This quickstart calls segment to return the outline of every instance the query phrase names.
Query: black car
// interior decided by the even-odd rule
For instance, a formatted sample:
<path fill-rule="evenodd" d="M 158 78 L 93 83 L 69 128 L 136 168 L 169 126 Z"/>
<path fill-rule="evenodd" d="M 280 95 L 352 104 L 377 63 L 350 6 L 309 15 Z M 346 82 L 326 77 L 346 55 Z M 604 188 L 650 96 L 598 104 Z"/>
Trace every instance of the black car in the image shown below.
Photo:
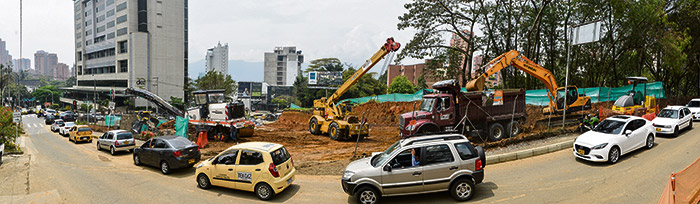
<path fill-rule="evenodd" d="M 133 157 L 135 166 L 143 164 L 161 168 L 161 173 L 166 174 L 170 173 L 172 169 L 185 168 L 190 168 L 200 160 L 201 156 L 198 146 L 184 137 L 171 135 L 173 136 L 162 136 L 150 139 L 142 145 L 134 149 Z"/>
<path fill-rule="evenodd" d="M 55 117 L 53 115 L 49 114 L 48 113 L 45 117 L 45 121 L 44 121 L 46 125 L 50 125 L 53 124 L 53 123 L 55 119 Z"/>
<path fill-rule="evenodd" d="M 71 111 L 67 111 L 60 114 L 60 119 L 62 119 L 67 122 L 72 122 L 76 120 L 77 116 L 77 114 Z"/>

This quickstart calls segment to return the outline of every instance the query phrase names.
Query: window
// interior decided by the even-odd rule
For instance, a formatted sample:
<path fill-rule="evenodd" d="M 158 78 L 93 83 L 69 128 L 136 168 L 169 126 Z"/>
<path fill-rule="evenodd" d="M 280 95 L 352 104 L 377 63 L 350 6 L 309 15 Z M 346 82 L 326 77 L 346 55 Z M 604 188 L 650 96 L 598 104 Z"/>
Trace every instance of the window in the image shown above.
<path fill-rule="evenodd" d="M 239 164 L 242 165 L 256 165 L 261 163 L 264 161 L 263 158 L 262 154 L 258 152 L 249 150 L 244 150 L 241 152 L 241 156 Z"/>
<path fill-rule="evenodd" d="M 87 30 L 86 32 L 85 30 L 85 36 L 87 37 L 92 34 L 92 31 L 91 30 Z"/>
<path fill-rule="evenodd" d="M 284 56 L 278 56 L 278 61 L 283 61 L 284 60 Z"/>
<path fill-rule="evenodd" d="M 168 140 L 168 141 L 172 147 L 177 148 L 184 148 L 188 146 L 193 145 L 193 143 L 186 138 L 182 137 L 176 137 L 174 138 Z"/>
<path fill-rule="evenodd" d="M 154 148 L 168 148 L 168 146 L 166 142 L 160 139 L 157 139 L 155 143 Z"/>
<path fill-rule="evenodd" d="M 114 2 L 114 0 L 107 0 L 105 4 L 106 5 L 108 6 L 113 4 Z"/>
<path fill-rule="evenodd" d="M 102 137 L 100 138 L 102 139 L 106 139 L 109 133 L 104 133 Z"/>
<path fill-rule="evenodd" d="M 112 9 L 108 10 L 106 13 L 106 17 L 109 17 L 114 15 L 115 13 L 116 12 Z"/>
<path fill-rule="evenodd" d="M 285 162 L 290 159 L 291 156 L 289 154 L 287 150 L 283 147 L 279 148 L 279 149 L 272 152 L 271 151 L 271 156 L 274 164 L 277 165 L 279 165 Z"/>
<path fill-rule="evenodd" d="M 108 39 L 113 39 L 115 37 L 115 33 L 113 32 L 109 33 L 106 35 L 107 40 Z"/>
<path fill-rule="evenodd" d="M 76 38 L 78 39 L 82 37 L 82 32 L 78 32 L 80 33 L 76 33 Z"/>
<path fill-rule="evenodd" d="M 115 21 L 110 21 L 108 22 L 107 22 L 105 26 L 107 27 L 105 28 L 109 28 L 114 27 L 115 23 Z"/>
<path fill-rule="evenodd" d="M 413 148 L 411 149 L 407 149 L 401 152 L 394 157 L 389 163 L 390 166 L 395 169 L 402 168 L 409 168 L 414 167 L 421 166 L 420 157 L 420 148 Z"/>
<path fill-rule="evenodd" d="M 147 141 L 140 147 L 145 148 L 150 148 L 151 146 L 151 145 L 155 139 L 152 139 Z"/>
<path fill-rule="evenodd" d="M 86 28 L 87 26 L 91 25 L 91 20 L 86 20 L 85 23 Z"/>
<path fill-rule="evenodd" d="M 124 28 L 118 29 L 117 32 L 117 36 L 119 36 L 127 34 L 127 29 L 125 26 Z"/>
<path fill-rule="evenodd" d="M 118 140 L 131 139 L 133 138 L 133 135 L 131 133 L 127 132 L 122 132 L 117 135 L 117 138 Z"/>
<path fill-rule="evenodd" d="M 103 15 L 100 16 L 96 18 L 96 23 L 97 23 L 101 22 L 105 20 L 105 16 Z"/>
<path fill-rule="evenodd" d="M 117 17 L 116 22 L 118 24 L 126 21 L 127 19 L 126 13 L 125 15 L 124 15 Z"/>
<path fill-rule="evenodd" d="M 82 24 L 80 23 L 79 23 L 75 24 L 76 31 L 77 30 L 79 30 L 81 28 Z"/>
<path fill-rule="evenodd" d="M 237 156 L 238 150 L 237 150 L 233 149 L 235 150 L 230 150 L 224 153 L 216 159 L 216 164 L 233 165 L 235 164 Z"/>
<path fill-rule="evenodd" d="M 100 33 L 104 31 L 105 31 L 105 26 L 104 25 L 96 28 L 96 33 Z"/>
<path fill-rule="evenodd" d="M 78 51 L 80 52 L 77 52 L 76 56 L 77 55 L 78 62 L 79 61 L 83 60 L 82 59 L 82 52 Z"/>
<path fill-rule="evenodd" d="M 125 53 L 129 52 L 127 50 L 128 47 L 126 39 L 125 41 L 122 41 L 118 42 L 118 45 L 119 53 Z"/>
<path fill-rule="evenodd" d="M 464 160 L 470 159 L 475 157 L 477 154 L 474 150 L 473 146 L 469 143 L 458 143 L 454 145 L 461 159 Z"/>
<path fill-rule="evenodd" d="M 449 162 L 453 162 L 454 160 L 452 153 L 450 149 L 447 144 L 443 144 L 441 145 L 437 145 L 429 146 L 425 148 L 425 153 L 424 157 L 425 165 L 435 164 L 440 163 Z"/>
<path fill-rule="evenodd" d="M 122 3 L 118 5 L 117 4 L 116 11 L 118 12 L 122 10 L 126 9 L 127 6 L 125 1 L 124 3 Z"/>
<path fill-rule="evenodd" d="M 120 60 L 118 61 L 119 67 L 120 72 L 128 72 L 128 60 Z"/>

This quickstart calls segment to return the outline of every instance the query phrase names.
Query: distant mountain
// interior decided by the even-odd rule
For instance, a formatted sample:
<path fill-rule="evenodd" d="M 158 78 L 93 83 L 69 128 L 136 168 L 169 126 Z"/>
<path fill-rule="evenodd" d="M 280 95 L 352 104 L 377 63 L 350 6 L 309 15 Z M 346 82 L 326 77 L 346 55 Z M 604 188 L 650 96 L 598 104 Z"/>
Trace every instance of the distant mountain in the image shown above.
<path fill-rule="evenodd" d="M 240 60 L 229 60 L 229 75 L 231 75 L 232 79 L 236 81 L 254 81 L 259 82 L 263 81 L 264 77 L 264 62 L 248 62 Z M 206 73 L 206 61 L 203 59 L 198 61 L 190 63 L 188 67 L 189 75 L 193 80 L 197 79 L 200 74 L 203 75 Z"/>

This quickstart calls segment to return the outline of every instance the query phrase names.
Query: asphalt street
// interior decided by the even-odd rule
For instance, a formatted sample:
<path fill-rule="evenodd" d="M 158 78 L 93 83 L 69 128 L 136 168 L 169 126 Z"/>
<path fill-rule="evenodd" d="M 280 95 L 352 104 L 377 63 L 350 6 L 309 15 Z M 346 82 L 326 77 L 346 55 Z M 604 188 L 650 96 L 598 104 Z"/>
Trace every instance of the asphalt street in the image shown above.
<path fill-rule="evenodd" d="M 4 163 L 0 168 L 0 203 L 120 203 L 219 203 L 224 202 L 247 203 L 261 203 L 253 193 L 215 187 L 207 190 L 197 188 L 194 176 L 194 168 L 180 170 L 168 175 L 162 175 L 157 168 L 133 165 L 132 155 L 126 152 L 113 156 L 106 151 L 96 151 L 96 143 L 74 144 L 58 134 L 49 131 L 49 126 L 43 125 L 43 120 L 31 115 L 24 117 L 24 126 L 28 137 L 23 137 L 24 155 L 3 157 Z M 648 203 L 657 202 L 671 172 L 678 172 L 695 160 L 700 154 L 700 127 L 682 133 L 678 138 L 657 137 L 655 146 L 651 150 L 641 149 L 623 156 L 618 164 L 596 163 L 575 159 L 570 149 L 524 159 L 487 166 L 484 183 L 477 185 L 474 197 L 466 203 Z M 315 176 L 299 175 L 293 185 L 269 202 L 276 203 L 352 203 L 355 199 L 346 195 L 340 187 L 340 176 Z M 383 198 L 382 203 L 451 203 L 455 202 L 446 192 L 429 194 Z"/>

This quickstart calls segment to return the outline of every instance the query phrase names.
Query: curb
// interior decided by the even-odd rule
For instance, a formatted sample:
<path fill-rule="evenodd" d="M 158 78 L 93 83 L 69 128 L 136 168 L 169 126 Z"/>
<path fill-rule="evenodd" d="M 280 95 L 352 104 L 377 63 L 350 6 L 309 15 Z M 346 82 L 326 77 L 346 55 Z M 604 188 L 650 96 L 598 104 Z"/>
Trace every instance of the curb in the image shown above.
<path fill-rule="evenodd" d="M 522 150 L 514 152 L 488 156 L 486 158 L 486 163 L 488 165 L 521 159 L 535 156 L 549 153 L 558 151 L 564 149 L 573 148 L 574 139 L 570 141 L 567 141 L 529 149 Z"/>

